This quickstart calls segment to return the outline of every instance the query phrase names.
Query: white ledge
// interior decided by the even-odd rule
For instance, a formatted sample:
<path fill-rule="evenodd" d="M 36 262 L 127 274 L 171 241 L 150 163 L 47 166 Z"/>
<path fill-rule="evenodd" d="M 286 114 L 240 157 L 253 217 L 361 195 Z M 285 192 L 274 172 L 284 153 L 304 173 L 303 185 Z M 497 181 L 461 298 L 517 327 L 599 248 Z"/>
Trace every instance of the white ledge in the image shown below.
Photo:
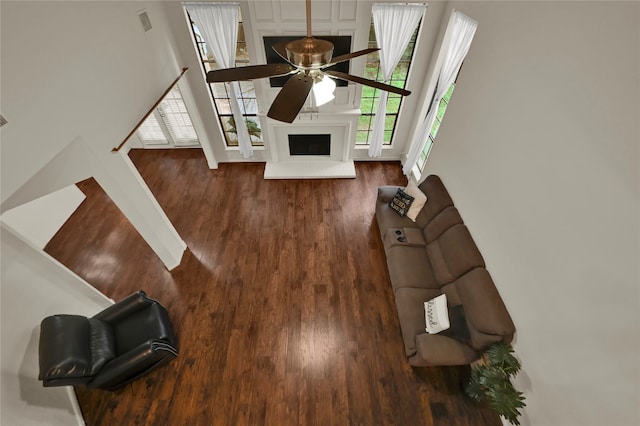
<path fill-rule="evenodd" d="M 356 174 L 353 160 L 344 161 L 330 160 L 324 159 L 320 161 L 308 160 L 294 160 L 278 162 L 267 162 L 265 168 L 264 179 L 306 179 L 355 178 Z"/>

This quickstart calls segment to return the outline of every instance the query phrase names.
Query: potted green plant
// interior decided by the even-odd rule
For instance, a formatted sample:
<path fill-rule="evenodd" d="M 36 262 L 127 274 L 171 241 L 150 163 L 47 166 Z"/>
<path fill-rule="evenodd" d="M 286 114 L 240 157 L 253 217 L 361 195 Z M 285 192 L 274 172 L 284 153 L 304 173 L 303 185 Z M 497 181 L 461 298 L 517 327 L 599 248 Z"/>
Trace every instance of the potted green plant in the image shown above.
<path fill-rule="evenodd" d="M 516 390 L 510 380 L 514 376 L 520 371 L 521 363 L 515 358 L 513 349 L 511 345 L 500 342 L 490 346 L 479 363 L 472 366 L 469 380 L 465 388 L 465 392 L 469 397 L 478 402 L 486 402 L 490 408 L 514 425 L 520 425 L 518 418 L 521 414 L 520 409 L 526 406 L 523 393 Z"/>

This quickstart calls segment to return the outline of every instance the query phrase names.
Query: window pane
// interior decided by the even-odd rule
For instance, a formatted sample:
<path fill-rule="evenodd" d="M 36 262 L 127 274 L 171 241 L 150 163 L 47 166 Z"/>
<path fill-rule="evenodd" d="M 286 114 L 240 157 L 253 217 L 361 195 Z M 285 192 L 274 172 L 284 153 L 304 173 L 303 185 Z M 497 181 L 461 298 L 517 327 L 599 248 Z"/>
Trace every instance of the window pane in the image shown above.
<path fill-rule="evenodd" d="M 249 118 L 246 120 L 247 128 L 253 145 L 263 145 L 263 141 L 261 129 L 259 120 L 256 118 Z"/>
<path fill-rule="evenodd" d="M 369 120 L 359 120 L 358 125 L 358 130 L 356 134 L 356 144 L 367 144 L 373 124 L 372 116 L 375 116 L 379 98 L 380 91 L 371 87 L 362 85 L 361 110 L 361 119 L 368 116 Z M 404 52 L 401 60 L 394 71 L 391 80 L 387 83 L 395 87 L 405 88 L 410 64 L 412 59 L 416 40 L 419 30 L 419 26 L 413 34 L 410 42 Z M 385 127 L 384 144 L 390 145 L 402 100 L 400 95 L 389 93 L 387 103 L 387 115 L 385 118 Z M 378 51 L 367 55 L 365 70 L 363 77 L 377 81 L 382 81 Z M 369 35 L 369 47 L 377 48 L 377 44 L 373 22 L 371 20 Z"/>
<path fill-rule="evenodd" d="M 397 116 L 398 115 L 393 114 L 389 114 L 385 116 L 385 131 L 393 132 Z"/>
<path fill-rule="evenodd" d="M 214 83 L 209 85 L 212 87 L 212 88 L 215 98 L 228 98 L 228 94 L 226 86 L 224 83 Z"/>
<path fill-rule="evenodd" d="M 152 144 L 169 144 L 155 115 L 156 114 L 150 114 L 148 118 L 142 123 L 137 132 L 138 136 L 143 143 Z"/>
<path fill-rule="evenodd" d="M 378 77 L 379 69 L 379 57 L 377 53 L 371 54 L 367 56 L 367 61 L 365 67 L 365 72 L 364 77 L 368 79 L 374 80 Z"/>
<path fill-rule="evenodd" d="M 430 133 L 430 135 L 434 140 L 438 132 L 441 122 L 437 117 L 433 124 Z"/>
<path fill-rule="evenodd" d="M 229 131 L 233 133 L 235 133 L 236 132 L 234 120 L 232 116 L 220 116 L 224 131 Z"/>
<path fill-rule="evenodd" d="M 370 115 L 374 112 L 373 107 L 373 98 L 371 97 L 361 98 L 361 113 L 363 114 Z"/>
<path fill-rule="evenodd" d="M 237 135 L 234 133 L 229 132 L 225 132 L 225 138 L 228 146 L 238 146 L 238 142 Z"/>
<path fill-rule="evenodd" d="M 232 146 L 238 146 L 238 141 L 236 132 L 235 123 L 232 116 L 220 116 L 221 123 L 222 123 L 227 143 L 227 145 Z"/>
<path fill-rule="evenodd" d="M 232 114 L 230 104 L 228 99 L 222 99 L 216 98 L 215 101 L 216 107 L 218 111 L 219 114 Z"/>
<path fill-rule="evenodd" d="M 243 102 L 244 109 L 245 114 L 248 114 L 253 115 L 257 114 L 258 110 L 256 99 L 244 99 Z"/>
<path fill-rule="evenodd" d="M 247 98 L 254 98 L 256 97 L 255 92 L 255 87 L 253 82 L 251 81 L 239 81 L 241 92 L 242 97 Z"/>
<path fill-rule="evenodd" d="M 403 82 L 407 79 L 409 63 L 403 62 L 405 63 L 399 63 L 394 71 L 392 75 L 392 80 L 399 80 Z M 396 86 L 399 87 L 404 87 L 402 86 Z"/>
<path fill-rule="evenodd" d="M 162 101 L 158 108 L 162 118 L 175 144 L 190 144 L 197 143 L 198 138 L 188 113 L 178 86 L 175 86 Z"/>
<path fill-rule="evenodd" d="M 397 114 L 399 111 L 401 101 L 401 97 L 392 97 L 390 95 L 387 101 L 387 113 L 390 114 Z"/>
<path fill-rule="evenodd" d="M 209 87 L 225 137 L 228 146 L 238 146 L 236 130 L 231 113 L 229 94 L 233 84 L 225 83 L 211 83 Z M 252 145 L 263 145 L 259 121 L 255 116 L 258 111 L 254 83 L 250 81 L 240 81 L 236 95 L 246 121 L 248 128 Z M 191 19 L 191 24 L 198 50 L 205 72 L 219 68 L 219 67 L 203 40 L 197 27 Z M 249 62 L 249 57 L 247 49 L 243 23 L 241 13 L 239 16 L 235 66 L 246 66 Z"/>
<path fill-rule="evenodd" d="M 443 99 L 448 103 L 450 100 L 455 87 L 455 83 L 456 82 L 452 83 L 447 92 L 444 96 Z"/>
<path fill-rule="evenodd" d="M 356 144 L 360 144 L 360 145 L 369 143 L 368 142 L 368 138 L 369 132 L 367 131 L 362 131 L 358 130 L 356 133 Z"/>
<path fill-rule="evenodd" d="M 439 103 L 437 114 L 429 134 L 428 139 L 416 164 L 421 172 L 424 168 L 430 151 L 437 135 L 453 92 L 455 85 L 454 81 L 448 89 L 446 93 Z"/>
<path fill-rule="evenodd" d="M 358 119 L 358 124 L 357 129 L 360 130 L 364 130 L 368 131 L 370 126 L 371 119 L 371 115 L 361 115 Z"/>
<path fill-rule="evenodd" d="M 440 121 L 441 121 L 444 116 L 444 114 L 446 110 L 448 104 L 442 99 L 439 104 L 438 111 L 436 115 L 436 119 Z"/>

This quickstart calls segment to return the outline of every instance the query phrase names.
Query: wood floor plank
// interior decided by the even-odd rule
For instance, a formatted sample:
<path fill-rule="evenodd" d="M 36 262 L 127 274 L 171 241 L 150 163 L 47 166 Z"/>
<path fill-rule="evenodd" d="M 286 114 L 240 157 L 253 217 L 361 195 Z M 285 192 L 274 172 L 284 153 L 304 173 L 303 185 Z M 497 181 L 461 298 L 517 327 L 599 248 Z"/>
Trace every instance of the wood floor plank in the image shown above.
<path fill-rule="evenodd" d="M 168 308 L 180 343 L 180 355 L 174 361 L 116 392 L 76 390 L 87 425 L 97 425 L 501 425 L 499 418 L 485 407 L 477 406 L 462 395 L 460 384 L 465 373 L 464 367 L 412 368 L 406 360 L 391 286 L 374 214 L 377 186 L 407 183 L 397 162 L 356 162 L 357 179 L 301 180 L 263 180 L 264 163 L 221 164 L 218 170 L 209 170 L 200 150 L 133 150 L 129 155 L 188 247 L 181 265 L 170 273 L 92 178 L 78 185 L 88 197 L 47 246 L 45 250 L 109 297 L 118 300 L 141 288 Z"/>

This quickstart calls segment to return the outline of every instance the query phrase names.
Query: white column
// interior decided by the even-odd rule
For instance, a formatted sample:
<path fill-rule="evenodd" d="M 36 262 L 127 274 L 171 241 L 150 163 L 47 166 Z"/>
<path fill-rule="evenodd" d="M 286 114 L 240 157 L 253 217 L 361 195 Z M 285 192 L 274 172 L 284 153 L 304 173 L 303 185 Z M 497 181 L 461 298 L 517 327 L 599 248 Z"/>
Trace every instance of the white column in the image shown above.
<path fill-rule="evenodd" d="M 94 170 L 94 177 L 100 185 L 163 262 L 170 271 L 180 264 L 186 245 L 177 232 L 128 156 L 120 151 L 102 157 Z"/>

